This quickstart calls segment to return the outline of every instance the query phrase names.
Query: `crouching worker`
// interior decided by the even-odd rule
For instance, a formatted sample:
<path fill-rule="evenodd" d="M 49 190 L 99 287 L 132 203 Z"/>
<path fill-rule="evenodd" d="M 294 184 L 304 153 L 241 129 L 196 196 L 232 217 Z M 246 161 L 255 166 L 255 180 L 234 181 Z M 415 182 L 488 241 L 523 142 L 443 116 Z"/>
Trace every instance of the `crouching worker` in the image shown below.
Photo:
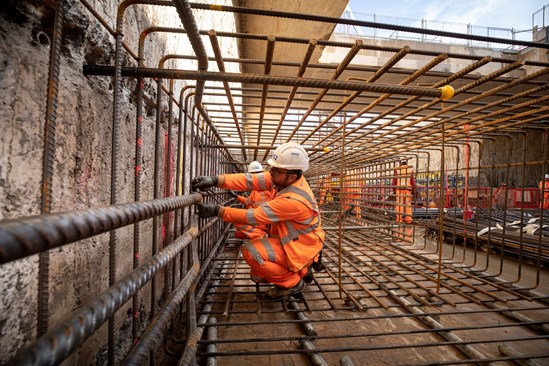
<path fill-rule="evenodd" d="M 197 204 L 200 217 L 209 217 L 218 216 L 225 221 L 235 224 L 260 225 L 269 225 L 268 237 L 251 240 L 242 247 L 243 257 L 251 268 L 250 275 L 253 281 L 260 283 L 271 283 L 275 286 L 263 294 L 267 300 L 274 301 L 299 293 L 305 288 L 305 282 L 302 278 L 307 276 L 308 268 L 318 261 L 325 235 L 322 229 L 318 205 L 314 196 L 302 173 L 308 169 L 309 161 L 308 155 L 301 145 L 294 143 L 285 143 L 277 148 L 268 162 L 271 168 L 268 172 L 256 174 L 229 174 L 211 177 L 204 176 L 195 178 L 192 183 L 194 189 L 214 187 L 244 191 L 275 191 L 272 199 L 256 208 L 244 209 L 225 207 L 218 204 Z"/>
<path fill-rule="evenodd" d="M 229 192 L 238 202 L 243 204 L 245 208 L 256 208 L 261 205 L 270 200 L 273 193 L 270 191 L 263 191 L 253 190 L 248 197 L 241 196 L 229 190 Z M 259 225 L 255 226 L 246 224 L 235 224 L 236 231 L 234 236 L 239 239 L 253 239 L 262 238 L 267 235 L 267 229 L 266 225 Z M 264 171 L 262 164 L 257 161 L 254 161 L 248 165 L 248 174 L 256 174 L 263 173 Z"/>

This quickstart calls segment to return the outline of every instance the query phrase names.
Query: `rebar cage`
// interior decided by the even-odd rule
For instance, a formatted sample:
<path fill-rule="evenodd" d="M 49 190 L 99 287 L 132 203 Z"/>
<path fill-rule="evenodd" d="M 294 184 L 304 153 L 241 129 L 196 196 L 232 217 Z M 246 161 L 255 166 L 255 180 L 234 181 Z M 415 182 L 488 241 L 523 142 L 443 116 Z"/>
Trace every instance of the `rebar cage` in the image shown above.
<path fill-rule="evenodd" d="M 424 33 L 428 30 L 311 14 L 243 1 L 226 5 L 154 0 L 121 2 L 115 14 L 101 14 L 93 3 L 83 0 L 75 4 L 60 0 L 55 3 L 45 127 L 41 215 L 10 218 L 0 222 L 0 263 L 5 269 L 37 253 L 39 273 L 36 298 L 36 335 L 6 351 L 10 365 L 79 363 L 79 357 L 107 364 L 254 364 L 267 361 L 273 364 L 362 365 L 544 364 L 549 362 L 547 280 L 549 236 L 545 186 L 537 184 L 549 168 L 548 62 L 527 52 L 545 52 L 549 44 L 432 31 L 437 35 L 513 45 L 513 52 L 503 54 L 487 49 L 471 52 L 412 43 L 398 46 L 333 34 L 329 40 L 320 31 L 342 24 Z M 242 241 L 234 237 L 234 228 L 219 219 L 197 219 L 192 205 L 202 202 L 236 205 L 226 190 L 190 191 L 191 177 L 242 172 L 253 159 L 264 163 L 275 146 L 288 141 L 299 142 L 309 151 L 311 168 L 305 173 L 321 208 L 323 226 L 327 234 L 323 252 L 324 267 L 300 295 L 271 303 L 258 296 L 265 286 L 254 283 L 240 251 Z M 56 124 L 64 23 L 69 6 L 76 7 L 114 37 L 114 65 L 85 64 L 83 74 L 90 78 L 112 78 L 112 121 L 110 205 L 55 213 L 51 206 Z M 89 269 L 108 272 L 106 283 L 84 303 L 62 309 L 51 309 L 50 282 L 78 281 L 49 274 L 64 247 L 84 245 L 95 239 L 108 251 L 105 267 Z M 159 7 L 176 17 L 178 27 L 161 23 L 125 31 L 127 13 Z M 185 44 L 180 54 L 163 54 L 157 65 L 147 53 L 160 35 Z M 120 165 L 127 157 L 120 134 L 129 127 L 135 135 L 131 183 Z M 207 19 L 223 15 L 235 19 L 236 29 L 203 29 Z M 133 88 L 134 126 L 122 124 L 126 90 Z M 416 181 L 412 189 L 400 189 L 400 162 L 406 161 Z M 288 34 L 265 34 L 275 19 L 287 22 Z M 155 108 L 154 134 L 144 132 L 143 122 Z M 228 56 L 226 44 L 239 44 L 239 57 Z M 153 109 L 146 97 L 148 86 L 156 91 Z M 125 204 L 119 194 L 128 184 L 132 187 Z M 195 68 L 180 68 L 178 61 L 192 62 Z M 145 138 L 153 142 L 154 148 L 142 150 Z M 454 91 L 448 100 L 444 87 L 450 85 Z M 137 40 L 137 53 L 126 39 Z M 152 187 L 143 197 L 142 183 Z M 340 54 L 337 63 L 325 55 Z M 408 214 L 411 222 L 398 219 Z"/>

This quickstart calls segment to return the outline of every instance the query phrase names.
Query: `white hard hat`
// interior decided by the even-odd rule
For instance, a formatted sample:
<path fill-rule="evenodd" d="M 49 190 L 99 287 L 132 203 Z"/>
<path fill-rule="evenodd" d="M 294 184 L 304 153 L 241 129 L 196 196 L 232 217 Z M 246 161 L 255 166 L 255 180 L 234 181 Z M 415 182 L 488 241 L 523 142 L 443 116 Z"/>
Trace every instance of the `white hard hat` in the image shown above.
<path fill-rule="evenodd" d="M 549 174 L 545 174 L 545 179 L 549 179 Z"/>
<path fill-rule="evenodd" d="M 303 147 L 299 143 L 289 142 L 283 144 L 276 148 L 272 155 L 272 158 L 268 160 L 268 164 L 274 167 L 286 169 L 291 170 L 297 170 L 306 171 L 309 166 L 309 158 L 307 153 Z"/>
<path fill-rule="evenodd" d="M 248 173 L 253 173 L 262 172 L 264 171 L 263 167 L 261 163 L 257 161 L 254 161 L 250 163 L 248 167 Z"/>

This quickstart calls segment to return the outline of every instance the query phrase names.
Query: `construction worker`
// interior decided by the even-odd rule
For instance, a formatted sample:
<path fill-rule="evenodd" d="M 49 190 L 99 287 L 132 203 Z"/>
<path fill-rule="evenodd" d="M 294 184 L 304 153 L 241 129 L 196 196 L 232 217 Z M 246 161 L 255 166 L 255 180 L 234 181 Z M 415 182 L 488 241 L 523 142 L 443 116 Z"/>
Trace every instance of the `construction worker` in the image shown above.
<path fill-rule="evenodd" d="M 323 206 L 326 202 L 327 204 L 327 193 L 329 190 L 329 182 L 327 177 L 325 177 L 320 180 L 319 187 L 319 198 L 318 202 L 320 206 Z"/>
<path fill-rule="evenodd" d="M 547 209 L 549 209 L 549 172 L 547 172 L 544 176 L 544 180 L 543 180 L 539 182 L 540 196 L 540 208 Z"/>
<path fill-rule="evenodd" d="M 405 221 L 408 225 L 412 223 L 412 199 L 415 188 L 415 181 L 413 175 L 412 167 L 408 166 L 406 160 L 400 161 L 400 167 L 395 172 L 395 176 L 393 179 L 393 184 L 396 196 L 396 203 L 395 207 L 396 215 L 396 222 L 400 223 Z"/>
<path fill-rule="evenodd" d="M 270 191 L 259 191 L 253 190 L 248 197 L 238 195 L 232 191 L 228 191 L 237 201 L 241 203 L 247 208 L 256 208 L 270 199 L 272 194 Z M 235 224 L 236 230 L 235 237 L 241 239 L 251 239 L 262 238 L 266 236 L 267 230 L 266 225 L 261 225 L 255 226 L 244 224 Z M 264 171 L 262 164 L 257 161 L 252 161 L 248 167 L 248 173 L 253 174 L 263 173 Z"/>
<path fill-rule="evenodd" d="M 492 203 L 492 207 L 496 206 L 496 205 L 500 207 L 505 207 L 505 200 L 507 188 L 507 184 L 505 182 L 501 182 L 499 189 L 498 187 L 494 196 L 493 195 Z"/>
<path fill-rule="evenodd" d="M 262 225 L 270 225 L 268 238 L 252 239 L 243 246 L 242 253 L 245 260 L 251 268 L 250 276 L 256 283 L 271 283 L 276 285 L 262 295 L 269 301 L 275 301 L 301 292 L 305 286 L 303 278 L 310 274 L 309 267 L 319 265 L 319 259 L 325 235 L 322 229 L 319 210 L 315 197 L 303 175 L 309 165 L 309 158 L 304 148 L 296 143 L 289 142 L 278 147 L 268 161 L 270 168 L 268 172 L 256 174 L 227 174 L 213 177 L 203 176 L 195 178 L 192 183 L 193 189 L 202 189 L 212 187 L 245 191 L 259 190 L 266 191 L 274 190 L 275 194 L 272 199 L 256 208 L 242 209 L 222 206 L 218 204 L 198 204 L 198 214 L 203 218 L 217 216 L 228 222 L 235 224 Z"/>

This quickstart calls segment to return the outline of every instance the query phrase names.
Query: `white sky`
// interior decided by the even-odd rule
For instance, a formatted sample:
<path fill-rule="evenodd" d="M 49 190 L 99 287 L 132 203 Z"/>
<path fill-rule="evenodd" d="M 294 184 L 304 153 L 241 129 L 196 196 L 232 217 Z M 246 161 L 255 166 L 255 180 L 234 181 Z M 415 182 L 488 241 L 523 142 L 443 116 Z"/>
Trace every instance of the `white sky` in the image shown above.
<path fill-rule="evenodd" d="M 374 14 L 384 16 L 392 16 L 405 18 L 441 21 L 489 27 L 514 28 L 516 30 L 532 29 L 532 14 L 544 6 L 549 4 L 549 0 L 429 0 L 349 0 L 349 6 L 354 13 Z M 541 13 L 537 19 L 541 19 Z M 544 21 L 548 23 L 549 19 Z"/>

